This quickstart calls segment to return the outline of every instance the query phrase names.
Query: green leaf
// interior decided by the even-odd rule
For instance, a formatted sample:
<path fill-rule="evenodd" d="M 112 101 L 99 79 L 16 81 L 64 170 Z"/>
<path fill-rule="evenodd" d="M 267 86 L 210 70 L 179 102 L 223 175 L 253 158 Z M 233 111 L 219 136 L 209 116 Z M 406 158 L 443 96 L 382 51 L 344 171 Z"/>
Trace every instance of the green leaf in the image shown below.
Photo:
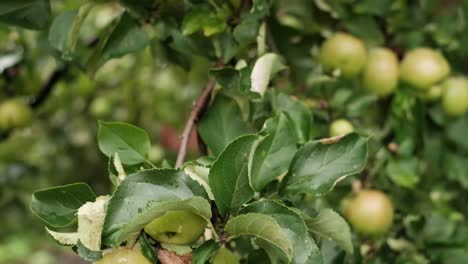
<path fill-rule="evenodd" d="M 260 21 L 256 15 L 254 14 L 249 14 L 242 18 L 240 25 L 239 23 L 234 29 L 233 34 L 233 35 L 235 39 L 240 45 L 241 46 L 245 46 L 255 41 L 259 31 L 260 25 Z"/>
<path fill-rule="evenodd" d="M 367 146 L 367 139 L 356 134 L 352 133 L 334 142 L 329 142 L 322 140 L 313 141 L 306 144 L 298 151 L 293 159 L 285 184 L 286 192 L 290 194 L 307 193 L 318 196 L 322 195 L 330 191 L 336 183 L 350 175 L 361 172 L 365 168 L 368 153 Z"/>
<path fill-rule="evenodd" d="M 107 245 L 117 245 L 123 238 L 127 234 L 133 230 L 133 221 L 139 221 L 138 216 L 161 203 L 168 202 L 174 202 L 189 199 L 195 196 L 207 197 L 203 187 L 181 171 L 168 169 L 153 169 L 151 170 L 145 170 L 128 176 L 117 188 L 109 202 L 103 232 L 103 243 Z"/>
<path fill-rule="evenodd" d="M 116 122 L 107 122 L 99 121 L 98 142 L 100 150 L 108 157 L 110 157 L 116 153 L 117 153 L 124 164 L 132 165 L 145 162 L 147 154 L 150 148 L 150 140 L 148 134 L 142 129 L 128 124 Z"/>
<path fill-rule="evenodd" d="M 465 151 L 468 151 L 468 142 L 466 139 L 466 131 L 468 131 L 468 117 L 463 117 L 457 119 L 453 122 L 447 125 L 446 130 L 447 135 L 448 139 L 457 145 L 457 146 Z"/>
<path fill-rule="evenodd" d="M 273 53 L 267 53 L 261 57 L 257 60 L 252 71 L 251 78 L 251 91 L 259 94 L 263 96 L 267 88 L 270 81 L 274 75 L 285 68 L 285 66 L 281 57 Z"/>
<path fill-rule="evenodd" d="M 209 202 L 205 199 L 201 197 L 193 197 L 188 199 L 163 202 L 157 202 L 151 201 L 147 207 L 143 209 L 137 214 L 127 223 L 119 228 L 116 232 L 112 234 L 112 246 L 117 246 L 119 245 L 133 235 L 137 234 L 148 224 L 153 220 L 168 211 L 189 211 L 200 216 L 209 222 L 211 217 L 211 207 Z"/>
<path fill-rule="evenodd" d="M 182 25 L 182 33 L 185 35 L 189 35 L 203 29 L 204 35 L 208 37 L 217 33 L 224 31 L 226 27 L 225 19 L 219 17 L 208 9 L 206 8 L 194 8 L 185 16 Z"/>
<path fill-rule="evenodd" d="M 468 189 L 468 158 L 459 154 L 449 152 L 445 153 L 444 160 L 445 170 L 448 178 L 457 182 L 460 183 L 463 188 Z"/>
<path fill-rule="evenodd" d="M 389 178 L 396 184 L 403 187 L 410 188 L 414 188 L 419 181 L 418 162 L 417 158 L 411 158 L 407 159 L 397 160 L 392 160 L 387 164 L 386 169 L 386 173 Z"/>
<path fill-rule="evenodd" d="M 353 253 L 353 248 L 350 228 L 346 221 L 338 214 L 334 211 L 330 209 L 326 208 L 321 210 L 316 217 L 306 219 L 306 224 L 310 231 L 322 238 L 329 239 L 333 240 L 347 252 L 351 254 Z"/>
<path fill-rule="evenodd" d="M 94 262 L 97 261 L 102 258 L 102 252 L 100 251 L 94 251 L 88 248 L 84 245 L 82 244 L 80 240 L 78 240 L 77 245 L 76 243 L 75 249 L 79 256 L 83 259 L 90 262 Z"/>
<path fill-rule="evenodd" d="M 226 231 L 229 235 L 229 239 L 244 235 L 257 237 L 257 244 L 261 245 L 265 249 L 269 255 L 279 255 L 279 258 L 288 263 L 292 260 L 293 254 L 293 247 L 286 234 L 276 220 L 271 216 L 259 213 L 249 213 L 237 216 L 228 221 L 225 228 Z"/>
<path fill-rule="evenodd" d="M 48 224 L 54 227 L 65 227 L 77 221 L 76 213 L 81 206 L 87 202 L 91 202 L 95 200 L 96 196 L 88 185 L 84 183 L 74 183 L 76 184 L 64 185 L 38 191 L 32 194 L 31 210 Z"/>
<path fill-rule="evenodd" d="M 260 191 L 270 182 L 276 178 L 285 174 L 296 151 L 295 132 L 292 124 L 286 116 L 285 114 L 281 113 L 279 115 L 266 121 L 263 133 L 268 134 L 258 145 L 253 155 L 250 177 L 252 188 L 256 191 Z"/>
<path fill-rule="evenodd" d="M 57 50 L 61 52 L 65 52 L 66 50 L 68 40 L 69 36 L 69 32 L 78 13 L 78 10 L 72 10 L 60 14 L 54 19 L 49 31 L 48 40 L 50 45 Z"/>
<path fill-rule="evenodd" d="M 210 200 L 214 200 L 214 197 L 212 193 L 211 189 L 209 185 L 209 179 L 208 177 L 210 169 L 207 167 L 199 165 L 192 163 L 193 164 L 188 164 L 184 167 L 184 171 L 192 180 L 196 181 L 201 185 L 202 185 L 206 192 Z"/>
<path fill-rule="evenodd" d="M 233 140 L 243 134 L 248 133 L 247 125 L 242 118 L 241 110 L 235 101 L 227 97 L 220 95 L 218 95 L 198 124 L 198 130 L 202 139 L 208 146 L 215 156 L 218 156 L 225 147 Z"/>
<path fill-rule="evenodd" d="M 224 215 L 230 212 L 236 212 L 241 206 L 252 198 L 254 193 L 249 183 L 248 166 L 250 155 L 258 136 L 254 135 L 246 135 L 238 138 L 228 145 L 213 164 L 209 174 L 209 181 L 216 203 L 221 214 Z"/>
<path fill-rule="evenodd" d="M 384 37 L 382 33 L 379 28 L 378 24 L 372 16 L 358 16 L 347 22 L 347 26 L 350 32 L 354 35 L 361 38 L 370 43 L 377 44 L 382 44 L 384 41 Z"/>
<path fill-rule="evenodd" d="M 54 48 L 62 53 L 62 58 L 66 60 L 72 60 L 81 27 L 84 21 L 91 10 L 93 6 L 93 3 L 87 3 L 82 5 L 79 10 L 74 10 L 63 13 L 56 17 L 53 22 L 48 37 L 50 45 Z"/>
<path fill-rule="evenodd" d="M 0 23 L 5 23 L 31 29 L 43 29 L 47 27 L 51 19 L 51 11 L 50 4 L 49 0 L 2 0 L 0 3 Z"/>
<path fill-rule="evenodd" d="M 281 227 L 291 244 L 293 249 L 293 256 L 292 263 L 302 264 L 303 263 L 310 263 L 309 258 L 317 259 L 321 259 L 321 254 L 318 247 L 313 239 L 309 234 L 306 224 L 300 215 L 286 206 L 275 201 L 262 200 L 254 203 L 242 209 L 240 213 L 242 214 L 247 213 L 259 213 L 268 215 L 274 218 Z M 276 254 L 269 256 L 275 260 Z M 321 262 L 313 262 L 317 264 Z M 272 260 L 273 263 L 277 261 Z"/>
<path fill-rule="evenodd" d="M 193 260 L 194 264 L 203 264 L 207 263 L 216 251 L 220 246 L 219 243 L 218 243 L 213 240 L 210 240 L 206 241 L 200 246 L 195 249 L 193 253 Z"/>
<path fill-rule="evenodd" d="M 139 27 L 137 23 L 128 13 L 124 13 L 121 18 L 117 25 L 112 32 L 108 38 L 101 52 L 100 61 L 102 63 L 113 58 L 118 58 L 123 56 L 127 54 L 137 52 L 141 50 L 149 44 L 149 38 L 145 31 Z"/>
<path fill-rule="evenodd" d="M 297 141 L 302 144 L 308 141 L 311 129 L 312 114 L 308 108 L 301 102 L 292 98 L 285 94 L 281 93 L 273 98 L 273 104 L 274 108 L 277 113 L 284 112 L 291 120 L 295 129 Z"/>
<path fill-rule="evenodd" d="M 150 243 L 146 235 L 144 233 L 139 236 L 138 242 L 141 248 L 141 252 L 147 259 L 151 261 L 151 263 L 157 263 L 157 249 L 154 248 Z"/>

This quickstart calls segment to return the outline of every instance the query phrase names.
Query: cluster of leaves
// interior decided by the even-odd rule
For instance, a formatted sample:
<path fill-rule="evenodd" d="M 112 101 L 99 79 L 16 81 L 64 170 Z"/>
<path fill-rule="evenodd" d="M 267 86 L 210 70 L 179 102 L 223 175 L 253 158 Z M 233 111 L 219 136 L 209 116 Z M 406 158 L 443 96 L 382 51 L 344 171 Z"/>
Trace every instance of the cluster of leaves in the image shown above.
<path fill-rule="evenodd" d="M 321 261 L 322 257 L 315 240 L 327 238 L 336 241 L 349 253 L 353 251 L 349 228 L 344 220 L 331 209 L 323 209 L 311 215 L 307 215 L 288 205 L 287 201 L 304 193 L 325 194 L 344 176 L 357 173 L 364 168 L 367 156 L 367 140 L 355 134 L 331 141 L 310 141 L 296 151 L 297 139 L 294 128 L 294 122 L 286 112 L 279 112 L 278 115 L 267 120 L 264 129 L 254 134 L 244 134 L 251 131 L 239 131 L 241 135 L 232 135 L 235 127 L 246 127 L 247 123 L 239 119 L 218 130 L 218 136 L 206 142 L 213 149 L 220 149 L 220 154 L 188 162 L 180 169 L 155 169 L 146 157 L 150 144 L 148 135 L 141 129 L 122 123 L 100 123 L 98 138 L 100 150 L 109 157 L 109 175 L 116 188 L 110 197 L 97 198 L 86 184 L 82 183 L 56 187 L 39 191 L 33 195 L 32 208 L 35 213 L 51 226 L 57 228 L 68 226 L 77 222 L 79 230 L 75 233 L 61 233 L 49 231 L 52 236 L 65 245 L 74 245 L 78 253 L 85 259 L 93 261 L 100 259 L 100 249 L 120 246 L 125 243 L 130 246 L 139 236 L 145 237 L 140 230 L 154 219 L 171 210 L 184 210 L 193 212 L 207 220 L 215 238 L 194 246 L 193 258 L 199 263 L 207 262 L 222 243 L 226 243 L 247 258 L 259 257 L 258 254 L 267 254 L 272 262 L 316 263 Z M 81 218 L 80 209 L 92 202 L 97 209 L 85 219 Z M 201 124 L 214 125 L 221 119 L 206 116 Z M 246 237 L 255 237 L 255 243 L 264 250 L 256 249 Z M 234 117 L 240 115 L 240 109 L 229 107 Z M 146 239 L 139 239 L 142 248 L 150 247 Z M 106 200 L 107 206 L 98 209 L 102 199 Z M 286 99 L 293 108 L 299 103 Z M 212 113 L 225 114 L 225 111 L 208 111 Z M 95 237 L 102 235 L 102 244 Z M 286 177 L 280 182 L 277 177 Z M 312 233 L 320 235 L 314 239 Z M 224 96 L 218 95 L 223 100 L 227 100 Z M 153 254 L 151 260 L 155 261 Z"/>
<path fill-rule="evenodd" d="M 0 4 L 0 22 L 33 29 L 49 28 L 47 41 L 59 60 L 97 78 L 109 60 L 138 52 L 145 58 L 151 52 L 157 65 L 172 64 L 195 73 L 208 71 L 217 84 L 210 103 L 198 124 L 198 134 L 209 150 L 208 154 L 186 163 L 180 168 L 156 169 L 148 158 L 150 147 L 149 136 L 143 131 L 127 124 L 100 122 L 97 140 L 101 150 L 110 160 L 108 171 L 115 190 L 110 196 L 98 199 L 86 184 L 73 184 L 39 191 L 33 195 L 33 211 L 55 229 L 78 223 L 77 233 L 65 233 L 49 230 L 51 235 L 65 245 L 73 245 L 79 255 L 89 260 L 98 260 L 103 249 L 139 243 L 149 259 L 155 261 L 154 247 L 140 231 L 149 221 L 169 210 L 188 210 L 208 220 L 214 239 L 202 241 L 183 251 L 192 251 L 195 263 L 205 263 L 223 243 L 235 251 L 248 263 L 276 262 L 311 263 L 358 263 L 371 260 L 375 263 L 465 263 L 468 242 L 466 223 L 467 211 L 455 199 L 466 196 L 468 151 L 464 133 L 468 128 L 467 116 L 452 118 L 444 114 L 439 103 L 423 104 L 410 88 L 400 84 L 394 95 L 380 99 L 362 88 L 360 82 L 327 75 L 317 60 L 318 48 L 324 37 L 336 31 L 346 31 L 364 40 L 368 46 L 387 46 L 401 56 L 407 50 L 422 46 L 438 48 L 447 56 L 454 72 L 462 72 L 465 63 L 468 4 L 431 0 L 409 1 L 309 1 L 305 0 L 283 1 L 149 1 L 87 2 L 52 18 L 49 1 L 45 0 L 7 1 Z M 332 208 L 339 208 L 341 200 L 349 193 L 353 175 L 359 173 L 364 186 L 383 190 L 391 196 L 397 212 L 393 228 L 386 236 L 369 240 L 360 236 L 352 236 L 346 223 Z M 368 136 L 370 142 L 355 133 L 338 140 L 316 140 L 327 136 L 329 123 L 338 118 L 349 118 L 357 131 Z M 97 30 L 86 32 L 85 22 L 101 4 L 111 8 L 112 17 Z M 98 212 L 90 223 L 80 219 L 79 208 L 108 199 L 107 210 Z M 176 109 L 170 106 L 158 118 Z M 193 71 L 193 64 L 202 67 L 204 71 Z M 161 80 L 148 78 L 136 84 Z M 96 234 L 102 234 L 102 242 L 95 240 Z M 364 170 L 367 155 L 370 163 Z"/>

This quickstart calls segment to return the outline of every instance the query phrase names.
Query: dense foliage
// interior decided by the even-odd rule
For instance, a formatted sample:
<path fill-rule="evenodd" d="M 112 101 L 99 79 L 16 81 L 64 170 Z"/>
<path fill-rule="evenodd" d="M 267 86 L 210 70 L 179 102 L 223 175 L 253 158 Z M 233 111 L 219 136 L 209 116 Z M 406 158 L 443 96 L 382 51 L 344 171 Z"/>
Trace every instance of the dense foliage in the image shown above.
<path fill-rule="evenodd" d="M 463 205 L 468 185 L 468 145 L 464 137 L 468 128 L 468 80 L 463 76 L 467 52 L 468 4 L 461 1 L 366 1 L 339 0 L 167 1 L 72 1 L 65 3 L 46 0 L 4 1 L 0 5 L 0 21 L 8 26 L 1 27 L 0 88 L 0 171 L 0 206 L 6 207 L 7 230 L 2 232 L 12 240 L 0 248 L 0 263 L 15 261 L 16 234 L 29 223 L 21 217 L 29 207 L 47 226 L 47 233 L 60 244 L 71 247 L 84 260 L 99 263 L 113 263 L 116 258 L 126 258 L 128 263 L 171 263 L 175 260 L 200 263 L 465 263 L 468 258 L 467 210 Z M 176 136 L 186 123 L 181 140 Z"/>

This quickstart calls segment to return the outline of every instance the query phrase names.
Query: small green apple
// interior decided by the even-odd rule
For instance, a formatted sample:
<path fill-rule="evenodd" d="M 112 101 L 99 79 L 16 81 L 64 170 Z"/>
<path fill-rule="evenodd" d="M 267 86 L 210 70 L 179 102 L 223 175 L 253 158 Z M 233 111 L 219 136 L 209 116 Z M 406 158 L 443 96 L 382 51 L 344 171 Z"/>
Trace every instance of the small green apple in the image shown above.
<path fill-rule="evenodd" d="M 397 57 L 393 51 L 386 48 L 378 48 L 370 51 L 368 60 L 363 72 L 363 86 L 373 93 L 380 97 L 384 97 L 394 92 L 397 86 L 399 77 L 399 63 Z"/>
<path fill-rule="evenodd" d="M 18 100 L 11 99 L 13 100 L 8 100 L 0 104 L 0 131 L 4 131 L 25 126 L 31 121 L 32 117 L 32 112 L 30 107 L 26 104 Z"/>
<path fill-rule="evenodd" d="M 189 245 L 196 241 L 203 233 L 207 224 L 207 221 L 198 215 L 188 211 L 168 211 L 163 215 L 155 219 L 144 228 L 145 232 L 153 238 L 153 239 L 163 243 L 178 245 Z"/>
<path fill-rule="evenodd" d="M 441 53 L 429 48 L 417 48 L 405 54 L 400 66 L 400 78 L 404 81 L 418 89 L 426 90 L 441 81 L 450 74 L 450 66 L 445 58 Z"/>
<path fill-rule="evenodd" d="M 139 250 L 134 249 L 122 248 L 117 248 L 104 255 L 99 261 L 93 263 L 96 264 L 151 264 L 151 263 L 147 258 L 143 256 Z"/>
<path fill-rule="evenodd" d="M 435 84 L 437 85 L 433 85 L 430 89 L 426 91 L 422 91 L 416 94 L 416 95 L 424 101 L 427 102 L 433 102 L 437 100 L 442 96 L 443 90 L 443 85 L 439 84 Z"/>
<path fill-rule="evenodd" d="M 91 103 L 90 108 L 90 112 L 94 117 L 99 118 L 105 117 L 111 113 L 113 107 L 110 99 L 103 97 L 96 97 Z"/>
<path fill-rule="evenodd" d="M 347 120 L 345 119 L 338 119 L 334 121 L 331 123 L 329 131 L 329 136 L 333 137 L 337 136 L 341 136 L 346 135 L 354 131 L 353 125 Z"/>
<path fill-rule="evenodd" d="M 220 248 L 219 248 L 213 257 L 211 261 L 212 264 L 239 264 L 240 262 L 238 256 L 236 255 L 225 247 L 224 246 Z"/>
<path fill-rule="evenodd" d="M 376 236 L 380 236 L 386 233 L 392 225 L 393 220 L 394 210 L 392 203 L 386 194 L 380 191 L 374 190 L 362 190 L 350 198 L 346 199 L 343 203 L 344 214 L 356 231 L 364 235 Z"/>
<path fill-rule="evenodd" d="M 332 70 L 336 69 L 340 70 L 342 75 L 347 78 L 351 78 L 357 76 L 362 70 L 367 60 L 367 52 L 364 43 L 359 39 L 347 33 L 336 33 L 336 34 L 327 39 L 322 45 L 320 52 L 320 60 L 324 67 Z"/>
<path fill-rule="evenodd" d="M 463 77 L 451 77 L 444 82 L 443 87 L 442 103 L 443 109 L 447 115 L 454 116 L 459 116 L 464 114 L 468 109 L 468 80 Z"/>

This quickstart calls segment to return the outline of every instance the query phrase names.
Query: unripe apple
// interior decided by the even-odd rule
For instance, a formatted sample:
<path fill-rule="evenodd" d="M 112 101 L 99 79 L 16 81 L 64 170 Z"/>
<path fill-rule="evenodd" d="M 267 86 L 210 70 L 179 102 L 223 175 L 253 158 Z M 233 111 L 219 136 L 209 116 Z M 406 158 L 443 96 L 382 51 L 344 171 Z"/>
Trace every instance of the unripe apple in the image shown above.
<path fill-rule="evenodd" d="M 444 110 L 447 115 L 454 116 L 459 116 L 464 114 L 468 109 L 468 80 L 463 77 L 451 77 L 444 82 L 443 87 L 442 105 Z"/>
<path fill-rule="evenodd" d="M 331 123 L 329 131 L 329 136 L 333 137 L 338 136 L 343 136 L 348 134 L 354 131 L 353 125 L 347 120 L 345 119 L 338 119 L 334 121 Z"/>
<path fill-rule="evenodd" d="M 354 196 L 346 200 L 343 204 L 344 214 L 356 231 L 364 235 L 375 236 L 380 236 L 386 233 L 392 225 L 393 220 L 394 210 L 392 203 L 386 194 L 380 191 L 374 190 L 361 190 Z"/>
<path fill-rule="evenodd" d="M 450 66 L 445 58 L 441 53 L 429 48 L 417 48 L 405 54 L 405 55 L 401 63 L 400 70 L 400 78 L 411 85 L 418 89 L 426 90 L 444 79 L 450 72 Z"/>
<path fill-rule="evenodd" d="M 399 77 L 399 65 L 397 57 L 394 52 L 386 48 L 379 48 L 371 50 L 368 60 L 363 72 L 363 86 L 376 95 L 382 97 L 386 96 L 394 92 L 397 86 Z"/>
<path fill-rule="evenodd" d="M 189 245 L 196 241 L 203 233 L 207 224 L 207 221 L 198 215 L 188 211 L 169 211 L 157 218 L 144 227 L 145 232 L 153 238 L 153 239 L 163 243 L 179 245 Z"/>
<path fill-rule="evenodd" d="M 362 71 L 367 59 L 367 52 L 364 43 L 359 39 L 349 34 L 343 33 L 336 33 L 336 34 L 327 39 L 322 45 L 320 52 L 320 60 L 324 67 L 328 69 L 339 69 L 344 77 L 351 78 L 358 75 Z"/>
<path fill-rule="evenodd" d="M 109 98 L 101 97 L 96 97 L 92 102 L 90 106 L 90 111 L 93 116 L 97 118 L 101 118 L 106 116 L 110 114 L 112 110 L 112 103 Z"/>
<path fill-rule="evenodd" d="M 239 264 L 240 262 L 238 256 L 236 255 L 225 247 L 224 246 L 220 248 L 219 248 L 217 252 L 215 254 L 212 259 L 212 264 Z"/>
<path fill-rule="evenodd" d="M 442 96 L 443 90 L 443 85 L 439 84 L 437 84 L 433 86 L 428 90 L 426 91 L 422 91 L 418 93 L 416 95 L 424 101 L 428 102 L 432 102 L 437 100 Z"/>
<path fill-rule="evenodd" d="M 22 127 L 28 124 L 32 118 L 32 112 L 29 106 L 22 102 L 17 100 L 9 100 L 0 104 L 0 131 L 4 131 L 16 128 Z"/>
<path fill-rule="evenodd" d="M 142 254 L 139 250 L 134 250 L 121 247 L 123 248 L 117 248 L 106 254 L 102 257 L 102 259 L 94 263 L 95 264 L 151 264 L 151 262 L 145 257 Z"/>

